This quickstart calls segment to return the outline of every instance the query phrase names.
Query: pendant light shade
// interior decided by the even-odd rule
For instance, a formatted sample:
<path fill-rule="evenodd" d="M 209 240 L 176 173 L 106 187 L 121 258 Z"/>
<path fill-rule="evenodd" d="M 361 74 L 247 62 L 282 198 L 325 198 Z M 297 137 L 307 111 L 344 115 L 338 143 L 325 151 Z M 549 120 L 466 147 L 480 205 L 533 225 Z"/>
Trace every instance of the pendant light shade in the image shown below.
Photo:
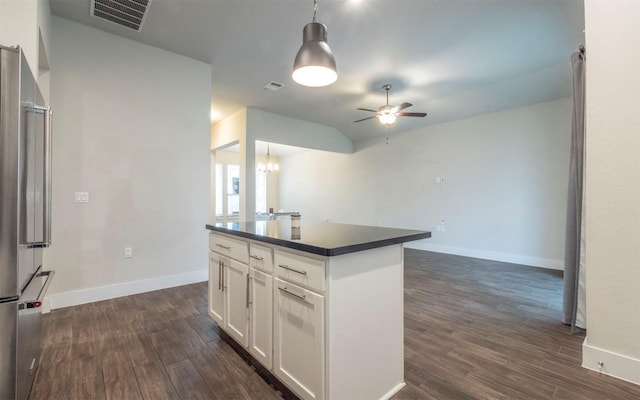
<path fill-rule="evenodd" d="M 316 87 L 328 86 L 337 80 L 337 70 L 334 56 L 327 42 L 327 29 L 325 25 L 315 21 L 315 12 L 317 9 L 317 4 L 315 1 L 316 9 L 314 12 L 314 21 L 305 25 L 303 32 L 303 43 L 296 56 L 294 61 L 292 77 L 294 81 L 303 86 Z"/>

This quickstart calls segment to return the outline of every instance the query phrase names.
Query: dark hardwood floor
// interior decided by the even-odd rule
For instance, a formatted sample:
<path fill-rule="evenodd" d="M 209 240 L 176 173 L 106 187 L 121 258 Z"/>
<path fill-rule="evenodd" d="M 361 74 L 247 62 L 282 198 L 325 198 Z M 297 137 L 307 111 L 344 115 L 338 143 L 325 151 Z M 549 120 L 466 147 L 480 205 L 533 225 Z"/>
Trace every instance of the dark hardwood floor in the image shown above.
<path fill-rule="evenodd" d="M 407 386 L 393 399 L 640 399 L 640 387 L 580 367 L 582 335 L 571 335 L 569 328 L 559 323 L 563 280 L 559 272 L 462 257 L 411 250 L 405 251 L 405 375 Z M 206 283 L 194 284 L 52 311 L 44 317 L 44 351 L 30 399 L 280 399 L 279 395 L 252 370 L 220 337 L 219 330 L 207 315 Z"/>

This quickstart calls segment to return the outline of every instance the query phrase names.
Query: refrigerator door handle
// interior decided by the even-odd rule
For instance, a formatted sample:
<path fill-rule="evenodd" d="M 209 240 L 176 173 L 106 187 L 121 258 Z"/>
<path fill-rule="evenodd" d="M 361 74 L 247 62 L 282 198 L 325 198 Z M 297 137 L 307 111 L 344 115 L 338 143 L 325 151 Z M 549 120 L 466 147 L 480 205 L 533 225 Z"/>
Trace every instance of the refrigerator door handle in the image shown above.
<path fill-rule="evenodd" d="M 55 274 L 54 269 L 49 271 L 43 271 L 37 274 L 37 276 L 47 277 L 44 284 L 40 290 L 36 299 L 34 300 L 26 301 L 19 304 L 18 307 L 20 310 L 27 309 L 32 309 L 41 307 L 44 297 L 46 294 Z"/>
<path fill-rule="evenodd" d="M 44 185 L 45 185 L 43 193 L 44 208 L 43 217 L 44 221 L 43 228 L 43 243 L 45 247 L 49 247 L 51 244 L 51 234 L 52 202 L 51 193 L 52 195 L 52 113 L 50 107 L 45 107 L 44 122 L 44 153 Z M 53 272 L 47 280 L 48 283 L 53 276 L 54 271 L 44 271 L 43 274 L 46 272 Z"/>
<path fill-rule="evenodd" d="M 41 302 L 46 294 L 55 274 L 55 270 L 50 270 L 48 271 L 43 271 L 38 274 L 40 276 L 46 276 L 46 280 L 40 291 L 36 300 L 36 301 Z"/>
<path fill-rule="evenodd" d="M 31 105 L 25 108 L 27 112 L 43 115 L 43 168 L 42 172 L 44 177 L 42 197 L 43 197 L 43 208 L 42 217 L 43 221 L 42 228 L 42 241 L 30 242 L 25 243 L 30 247 L 49 247 L 51 243 L 51 197 L 52 175 L 51 171 L 52 157 L 52 142 L 51 138 L 52 134 L 52 113 L 50 107 L 46 107 L 34 105 Z"/>

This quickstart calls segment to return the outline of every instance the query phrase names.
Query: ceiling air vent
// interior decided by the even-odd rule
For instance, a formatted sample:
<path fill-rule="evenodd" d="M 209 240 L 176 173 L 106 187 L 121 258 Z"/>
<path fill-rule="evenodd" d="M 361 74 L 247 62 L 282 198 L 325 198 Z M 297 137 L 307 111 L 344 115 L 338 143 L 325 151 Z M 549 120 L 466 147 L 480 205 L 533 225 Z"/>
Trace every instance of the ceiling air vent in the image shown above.
<path fill-rule="evenodd" d="M 148 14 L 149 6 L 152 0 L 91 0 L 90 15 L 97 17 L 140 32 L 143 24 Z"/>
<path fill-rule="evenodd" d="M 265 90 L 276 91 L 280 89 L 285 85 L 283 84 L 275 81 L 271 81 L 266 84 L 263 87 Z"/>

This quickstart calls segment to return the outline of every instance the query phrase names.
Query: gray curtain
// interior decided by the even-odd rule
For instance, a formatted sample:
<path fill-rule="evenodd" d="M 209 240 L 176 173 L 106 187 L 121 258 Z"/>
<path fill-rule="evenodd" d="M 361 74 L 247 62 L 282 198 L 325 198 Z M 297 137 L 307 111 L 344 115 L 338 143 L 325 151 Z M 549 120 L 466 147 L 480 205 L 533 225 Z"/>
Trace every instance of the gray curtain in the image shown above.
<path fill-rule="evenodd" d="M 566 222 L 564 277 L 564 297 L 562 322 L 575 328 L 577 317 L 584 322 L 584 317 L 577 315 L 579 309 L 584 310 L 584 304 L 579 303 L 584 297 L 584 286 L 580 282 L 584 282 L 583 271 L 581 267 L 583 250 L 581 244 L 583 240 L 583 179 L 584 171 L 583 167 L 584 153 L 585 119 L 585 64 L 586 54 L 584 46 L 580 46 L 579 50 L 571 56 L 573 71 L 573 106 L 569 185 Z M 586 326 L 577 326 L 583 328 Z M 582 323 L 578 325 L 586 325 Z"/>

